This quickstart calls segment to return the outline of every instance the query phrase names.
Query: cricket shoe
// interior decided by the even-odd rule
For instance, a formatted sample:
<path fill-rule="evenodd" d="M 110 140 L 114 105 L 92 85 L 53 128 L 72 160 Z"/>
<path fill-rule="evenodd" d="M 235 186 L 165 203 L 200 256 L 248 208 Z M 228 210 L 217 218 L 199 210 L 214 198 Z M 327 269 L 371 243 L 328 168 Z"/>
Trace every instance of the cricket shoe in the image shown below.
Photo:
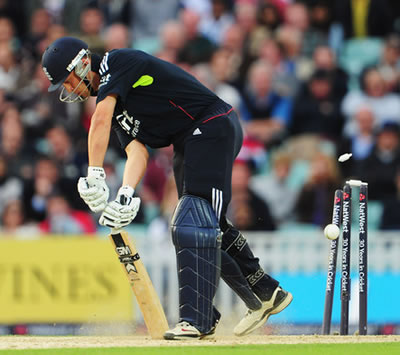
<path fill-rule="evenodd" d="M 249 309 L 243 319 L 238 323 L 234 329 L 234 334 L 237 336 L 243 336 L 248 334 L 260 327 L 267 321 L 270 315 L 276 314 L 280 312 L 286 308 L 291 302 L 293 298 L 292 294 L 284 290 L 280 287 L 277 287 L 274 292 L 270 300 L 262 302 L 262 307 L 257 310 L 251 310 Z"/>
<path fill-rule="evenodd" d="M 208 333 L 201 333 L 199 330 L 189 323 L 185 321 L 179 322 L 174 328 L 169 330 L 164 333 L 164 339 L 169 340 L 192 340 L 199 339 L 197 340 L 206 339 L 211 339 L 215 337 L 215 333 L 216 327 L 218 323 L 218 319 Z"/>
<path fill-rule="evenodd" d="M 216 328 L 220 320 L 221 316 L 219 312 L 216 313 L 219 313 L 215 316 L 217 317 L 215 320 L 214 324 L 210 330 L 210 331 L 204 334 L 203 335 L 201 339 L 211 339 L 215 338 L 215 336 Z"/>

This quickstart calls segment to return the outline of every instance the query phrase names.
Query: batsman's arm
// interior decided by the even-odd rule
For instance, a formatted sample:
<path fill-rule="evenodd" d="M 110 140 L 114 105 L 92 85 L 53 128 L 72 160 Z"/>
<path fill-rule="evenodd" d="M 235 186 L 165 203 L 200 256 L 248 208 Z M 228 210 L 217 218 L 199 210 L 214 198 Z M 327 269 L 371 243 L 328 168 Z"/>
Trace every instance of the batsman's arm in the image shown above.
<path fill-rule="evenodd" d="M 88 144 L 89 166 L 98 167 L 102 167 L 107 149 L 110 135 L 112 118 L 116 103 L 116 99 L 113 95 L 108 96 L 97 104 L 94 114 L 92 115 L 88 138 Z"/>
<path fill-rule="evenodd" d="M 128 185 L 136 189 L 136 187 L 143 177 L 147 167 L 147 163 L 149 155 L 147 149 L 144 144 L 136 140 L 132 140 L 125 149 L 127 156 L 127 160 L 125 164 L 124 172 L 123 177 L 123 186 Z"/>

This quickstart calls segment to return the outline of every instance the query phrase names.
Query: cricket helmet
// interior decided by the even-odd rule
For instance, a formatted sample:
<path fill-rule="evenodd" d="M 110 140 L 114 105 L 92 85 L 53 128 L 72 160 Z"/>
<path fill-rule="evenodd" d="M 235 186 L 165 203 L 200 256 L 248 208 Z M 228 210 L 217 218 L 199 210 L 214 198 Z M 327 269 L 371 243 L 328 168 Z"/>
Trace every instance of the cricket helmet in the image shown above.
<path fill-rule="evenodd" d="M 85 79 L 86 75 L 90 70 L 90 65 L 84 66 L 81 59 L 85 56 L 89 56 L 90 54 L 88 46 L 84 41 L 71 37 L 62 37 L 53 42 L 44 52 L 42 58 L 42 67 L 51 84 L 47 91 L 51 92 L 57 90 L 64 82 L 70 73 L 74 70 L 77 75 L 82 79 Z"/>

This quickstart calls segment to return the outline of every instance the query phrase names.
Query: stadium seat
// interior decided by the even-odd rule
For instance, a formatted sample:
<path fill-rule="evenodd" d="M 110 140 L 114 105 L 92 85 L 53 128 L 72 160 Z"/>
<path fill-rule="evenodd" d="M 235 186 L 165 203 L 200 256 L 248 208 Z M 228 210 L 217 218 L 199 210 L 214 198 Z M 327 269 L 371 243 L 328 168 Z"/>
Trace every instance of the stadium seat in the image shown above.
<path fill-rule="evenodd" d="M 375 64 L 380 59 L 383 43 L 382 39 L 378 38 L 368 38 L 364 39 L 350 39 L 345 42 L 339 54 L 339 65 L 349 74 L 350 80 L 349 85 L 349 89 L 356 89 L 359 87 L 358 82 L 358 77 L 362 70 L 366 66 Z"/>

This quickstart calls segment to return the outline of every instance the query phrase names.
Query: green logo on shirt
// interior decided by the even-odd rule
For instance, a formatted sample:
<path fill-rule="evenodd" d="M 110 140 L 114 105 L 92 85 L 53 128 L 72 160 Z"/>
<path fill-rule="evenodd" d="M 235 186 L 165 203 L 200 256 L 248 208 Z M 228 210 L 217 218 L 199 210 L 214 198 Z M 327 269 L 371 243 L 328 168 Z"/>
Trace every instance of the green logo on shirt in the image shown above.
<path fill-rule="evenodd" d="M 154 80 L 153 77 L 152 77 L 148 75 L 143 75 L 131 86 L 134 88 L 135 88 L 139 86 L 148 86 L 152 84 Z"/>

